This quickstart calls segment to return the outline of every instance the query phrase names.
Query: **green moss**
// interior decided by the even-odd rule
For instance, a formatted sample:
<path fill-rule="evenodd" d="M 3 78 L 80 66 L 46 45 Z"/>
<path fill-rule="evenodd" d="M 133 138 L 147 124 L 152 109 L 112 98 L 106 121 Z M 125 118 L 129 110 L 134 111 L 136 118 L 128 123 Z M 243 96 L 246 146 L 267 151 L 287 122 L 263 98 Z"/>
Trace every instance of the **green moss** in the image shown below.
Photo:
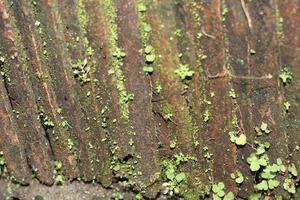
<path fill-rule="evenodd" d="M 111 0 L 99 0 L 100 3 L 104 13 L 106 22 L 108 26 L 109 36 L 108 40 L 110 47 L 110 54 L 115 56 L 113 56 L 112 59 L 112 66 L 109 72 L 113 77 L 113 81 L 115 84 L 119 94 L 119 100 L 121 113 L 121 117 L 126 121 L 129 121 L 129 101 L 133 100 L 133 95 L 128 93 L 126 90 L 125 83 L 125 78 L 122 70 L 123 62 L 123 58 L 126 55 L 122 54 L 123 56 L 118 56 L 117 57 L 115 53 L 119 51 L 118 40 L 117 13 L 116 15 L 115 3 Z"/>
<path fill-rule="evenodd" d="M 275 2 L 275 6 L 276 22 L 276 32 L 278 39 L 280 39 L 284 37 L 283 19 L 280 14 L 280 12 L 278 6 L 278 1 L 276 0 Z"/>

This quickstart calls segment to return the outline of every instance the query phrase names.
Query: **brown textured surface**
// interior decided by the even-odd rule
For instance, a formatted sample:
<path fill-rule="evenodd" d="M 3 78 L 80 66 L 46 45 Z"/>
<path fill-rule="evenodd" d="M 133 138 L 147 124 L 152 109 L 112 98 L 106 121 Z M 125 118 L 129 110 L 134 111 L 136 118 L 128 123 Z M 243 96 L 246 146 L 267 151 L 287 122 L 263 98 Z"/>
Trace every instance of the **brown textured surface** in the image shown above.
<path fill-rule="evenodd" d="M 106 188 L 127 188 L 121 182 L 128 182 L 128 188 L 136 192 L 143 191 L 146 197 L 155 198 L 165 180 L 162 163 L 181 153 L 198 160 L 183 162 L 177 169 L 188 174 L 183 196 L 187 199 L 198 199 L 205 191 L 205 186 L 217 182 L 224 182 L 226 189 L 243 198 L 254 192 L 257 177 L 249 169 L 246 159 L 254 150 L 250 145 L 240 148 L 230 141 L 228 132 L 235 129 L 232 121 L 237 115 L 238 127 L 246 134 L 249 144 L 255 140 L 254 127 L 265 121 L 273 132 L 265 138 L 271 145 L 268 154 L 271 162 L 276 162 L 276 158 L 295 163 L 299 173 L 300 165 L 299 147 L 300 139 L 300 95 L 300 0 L 247 1 L 223 0 L 115 0 L 46 0 L 39 1 L 19 0 L 0 0 L 0 56 L 5 62 L 0 61 L 0 150 L 4 155 L 7 171 L 24 185 L 31 183 L 30 176 L 34 172 L 40 183 L 51 186 L 55 181 L 54 161 L 61 160 L 65 182 L 80 179 L 86 182 L 97 182 Z M 144 49 L 146 45 L 153 45 L 156 59 L 152 65 L 154 72 L 148 76 L 142 69 L 146 64 Z M 84 62 L 79 67 L 92 67 L 87 76 L 90 80 L 83 84 L 73 73 L 78 60 Z M 280 71 L 286 64 L 293 74 L 293 82 L 284 86 L 279 78 Z M 183 80 L 174 72 L 182 64 L 187 64 L 194 73 L 191 78 Z M 243 173 L 245 180 L 240 186 L 229 176 L 238 170 Z M 119 48 L 127 55 L 119 59 L 112 54 Z M 145 22 L 151 26 L 151 33 L 145 35 L 142 29 Z M 288 100 L 291 104 L 290 112 L 285 112 L 282 104 Z M 173 110 L 171 119 L 164 118 L 166 108 Z M 271 194 L 289 195 L 282 189 L 275 189 Z M 140 2 L 147 6 L 147 12 L 138 12 Z M 211 160 L 204 157 L 206 148 L 213 155 Z M 235 89 L 236 99 L 229 97 L 229 89 Z M 43 121 L 47 117 L 55 126 L 47 126 Z M 208 110 L 210 114 L 209 120 L 204 122 L 204 113 Z M 157 82 L 163 87 L 160 93 L 156 91 Z M 124 101 L 124 94 L 134 97 Z M 169 148 L 176 140 L 176 148 Z M 120 171 L 114 167 L 122 165 Z M 125 91 L 122 97 L 122 84 Z M 224 13 L 225 6 L 228 12 Z"/>

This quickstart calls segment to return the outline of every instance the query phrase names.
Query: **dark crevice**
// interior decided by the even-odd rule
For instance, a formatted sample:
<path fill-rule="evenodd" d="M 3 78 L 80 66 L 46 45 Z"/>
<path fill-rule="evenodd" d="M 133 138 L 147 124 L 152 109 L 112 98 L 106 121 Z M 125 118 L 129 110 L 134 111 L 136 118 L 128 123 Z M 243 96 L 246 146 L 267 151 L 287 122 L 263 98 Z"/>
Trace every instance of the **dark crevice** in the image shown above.
<path fill-rule="evenodd" d="M 10 105 L 13 111 L 14 109 L 13 100 L 14 102 L 13 98 L 10 97 L 9 90 L 9 86 L 7 85 L 9 85 L 7 80 L 5 79 L 8 78 L 4 75 L 3 74 L 2 79 L 3 77 L 4 87 L 6 91 L 7 96 L 9 100 Z"/>

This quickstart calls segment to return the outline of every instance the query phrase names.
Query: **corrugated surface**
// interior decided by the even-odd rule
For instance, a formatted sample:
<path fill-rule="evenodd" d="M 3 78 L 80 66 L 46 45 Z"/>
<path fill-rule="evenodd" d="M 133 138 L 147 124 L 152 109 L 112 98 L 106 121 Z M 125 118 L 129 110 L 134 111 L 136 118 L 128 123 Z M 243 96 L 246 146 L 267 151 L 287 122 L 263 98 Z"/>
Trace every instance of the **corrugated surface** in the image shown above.
<path fill-rule="evenodd" d="M 246 197 L 255 192 L 254 185 L 262 181 L 259 173 L 250 172 L 247 156 L 256 151 L 255 140 L 269 141 L 271 146 L 267 152 L 270 165 L 280 158 L 286 166 L 292 163 L 300 170 L 299 155 L 299 85 L 299 44 L 300 24 L 299 1 L 285 1 L 181 0 L 148 1 L 144 0 L 48 0 L 38 1 L 16 0 L 0 0 L 0 61 L 1 71 L 0 92 L 0 150 L 5 158 L 6 176 L 14 177 L 25 185 L 29 183 L 32 173 L 42 184 L 51 185 L 56 183 L 59 169 L 54 163 L 61 162 L 64 181 L 79 179 L 87 182 L 96 181 L 106 188 L 124 181 L 132 191 L 142 191 L 144 195 L 153 198 L 161 191 L 166 190 L 161 186 L 173 181 L 167 175 L 170 166 L 175 167 L 174 176 L 182 173 L 186 176 L 182 182 L 173 182 L 180 189 L 179 193 L 187 199 L 196 199 L 208 192 L 210 183 L 224 182 L 226 189 L 241 197 Z M 289 175 L 287 171 L 275 177 L 281 184 L 266 196 L 279 195 L 289 196 L 282 184 Z M 229 131 L 246 134 L 248 144 L 241 148 L 229 140 Z M 285 65 L 294 76 L 290 83 L 284 85 L 279 77 Z M 267 123 L 271 133 L 258 138 L 254 129 L 263 122 Z M 187 66 L 193 73 L 183 78 L 177 73 L 180 66 Z M 241 171 L 245 179 L 242 184 L 237 184 L 230 174 Z M 148 74 L 142 71 L 145 66 L 153 68 L 155 72 Z M 283 104 L 288 102 L 292 105 L 287 113 Z M 149 55 L 155 54 L 154 62 L 150 61 Z M 151 46 L 151 52 L 145 52 L 145 48 Z M 298 181 L 297 177 L 292 177 L 293 181 Z"/>

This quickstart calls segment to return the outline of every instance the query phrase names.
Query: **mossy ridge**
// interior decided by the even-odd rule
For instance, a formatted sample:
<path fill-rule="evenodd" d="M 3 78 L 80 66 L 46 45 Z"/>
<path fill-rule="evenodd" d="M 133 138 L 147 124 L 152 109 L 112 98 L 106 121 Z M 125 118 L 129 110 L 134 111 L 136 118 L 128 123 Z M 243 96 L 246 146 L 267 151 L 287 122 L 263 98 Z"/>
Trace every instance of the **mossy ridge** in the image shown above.
<path fill-rule="evenodd" d="M 277 36 L 279 40 L 278 50 L 279 54 L 279 64 L 281 69 L 280 76 L 282 72 L 281 70 L 287 68 L 292 74 L 292 79 L 290 83 L 286 84 L 280 79 L 280 91 L 284 94 L 284 99 L 282 99 L 282 103 L 285 102 L 283 105 L 287 102 L 290 104 L 290 109 L 283 111 L 283 115 L 285 120 L 284 128 L 286 129 L 287 134 L 287 138 L 289 142 L 289 157 L 291 162 L 295 163 L 299 175 L 300 164 L 299 153 L 297 153 L 299 148 L 299 137 L 293 133 L 298 131 L 300 126 L 299 125 L 299 108 L 298 104 L 299 94 L 299 67 L 299 52 L 295 50 L 299 44 L 298 39 L 298 32 L 291 31 L 295 25 L 299 20 L 299 15 L 296 14 L 299 13 L 299 8 L 297 2 L 287 1 L 286 2 L 280 1 L 275 1 L 276 11 L 276 15 L 281 17 L 278 20 L 278 16 L 276 21 L 281 23 L 283 29 L 282 33 L 284 33 L 282 37 Z M 299 181 L 298 177 L 298 188 L 294 197 L 294 199 L 300 199 Z M 294 8 L 296 12 L 291 12 Z"/>
<path fill-rule="evenodd" d="M 34 99 L 35 95 L 30 83 L 28 69 L 29 67 L 27 59 L 28 58 L 26 52 L 22 49 L 25 49 L 22 42 L 21 33 L 17 26 L 17 22 L 11 7 L 7 1 L 3 2 L 8 11 L 9 17 L 8 22 L 13 33 L 11 44 L 6 44 L 13 46 L 9 48 L 17 53 L 10 56 L 11 66 L 21 66 L 18 68 L 14 67 L 7 71 L 8 75 L 10 84 L 7 85 L 7 89 L 11 97 L 15 99 L 16 103 L 12 103 L 12 107 L 15 111 L 17 115 L 18 126 L 23 136 L 20 138 L 23 140 L 23 144 L 27 151 L 30 151 L 37 156 L 33 157 L 27 155 L 27 163 L 32 171 L 32 173 L 37 172 L 34 170 L 38 170 L 37 175 L 38 180 L 45 184 L 51 185 L 53 182 L 52 176 L 53 174 L 52 157 L 47 138 L 45 132 L 37 118 L 32 115 L 32 113 L 37 113 L 38 109 Z M 30 141 L 38 141 L 36 146 L 30 145 Z M 30 125 L 24 122 L 29 119 L 32 123 Z M 20 105 L 28 105 L 26 108 Z M 19 87 L 14 87 L 16 85 Z"/>
<path fill-rule="evenodd" d="M 210 154 L 207 142 L 211 139 L 211 135 L 207 129 L 208 124 L 213 122 L 213 116 L 211 116 L 211 112 L 214 106 L 212 103 L 215 93 L 209 90 L 210 83 L 207 79 L 204 72 L 204 62 L 207 57 L 204 53 L 203 47 L 200 42 L 204 39 L 202 19 L 203 12 L 202 14 L 203 7 L 202 3 L 194 1 L 178 0 L 177 3 L 179 9 L 177 18 L 182 21 L 178 21 L 178 30 L 181 30 L 182 34 L 177 36 L 179 40 L 178 45 L 182 52 L 181 60 L 185 62 L 191 63 L 191 69 L 196 72 L 192 79 L 188 84 L 188 89 L 186 95 L 186 97 L 189 102 L 189 111 L 192 119 L 196 125 L 193 135 L 194 148 L 198 157 L 198 164 L 202 166 L 199 175 L 202 182 L 200 196 L 208 192 L 207 189 L 211 187 L 212 169 L 213 158 L 210 158 Z M 180 19 L 183 15 L 185 19 Z M 187 33 L 192 33 L 192 35 L 188 35 Z"/>
<path fill-rule="evenodd" d="M 227 140 L 222 137 L 230 126 L 230 120 L 227 120 L 231 114 L 229 98 L 223 98 L 224 94 L 228 87 L 227 83 L 228 81 L 226 76 L 217 77 L 216 79 L 211 79 L 209 72 L 222 73 L 224 64 L 223 52 L 225 52 L 223 44 L 223 38 L 220 33 L 222 28 L 221 20 L 222 20 L 218 13 L 222 8 L 222 2 L 217 3 L 213 2 L 207 3 L 190 2 L 190 7 L 194 10 L 198 10 L 198 12 L 193 11 L 192 14 L 194 20 L 196 33 L 194 33 L 195 41 L 201 53 L 198 55 L 197 61 L 202 68 L 199 69 L 201 75 L 200 75 L 199 79 L 204 81 L 204 91 L 206 92 L 201 94 L 202 98 L 198 106 L 203 112 L 203 120 L 206 125 L 202 127 L 205 130 L 209 130 L 212 134 L 206 133 L 207 140 L 207 144 L 204 148 L 206 158 L 211 159 L 211 162 L 208 162 L 212 175 L 207 174 L 211 181 L 223 181 L 226 185 L 227 190 L 235 190 L 234 184 L 226 174 L 230 174 L 234 167 L 234 146 Z M 219 111 L 226 115 L 226 120 L 219 115 Z M 213 148 L 216 143 L 221 145 L 217 148 Z M 213 57 L 210 52 L 215 52 Z M 213 155 L 208 151 L 213 150 Z M 221 149 L 224 150 L 221 157 Z M 200 17 L 205 15 L 205 18 Z M 221 159 L 224 162 L 220 162 Z"/>
<path fill-rule="evenodd" d="M 82 180 L 88 182 L 92 181 L 100 182 L 105 188 L 111 184 L 111 177 L 108 158 L 107 154 L 101 152 L 104 147 L 101 143 L 103 138 L 98 136 L 99 130 L 101 127 L 101 121 L 99 116 L 95 112 L 100 113 L 100 108 L 93 108 L 96 104 L 96 95 L 94 90 L 96 82 L 92 75 L 95 70 L 94 68 L 88 71 L 89 73 L 85 78 L 91 79 L 89 81 L 83 80 L 75 81 L 74 88 L 76 94 L 78 94 L 78 103 L 80 106 L 78 107 L 82 122 L 81 126 L 83 135 L 81 134 L 80 138 L 68 137 L 68 148 L 74 150 L 78 151 L 79 158 L 82 164 L 78 167 L 82 168 L 80 178 L 78 174 L 78 180 Z M 64 15 L 64 11 L 60 11 L 60 7 L 64 2 L 55 1 L 52 5 L 52 10 L 58 31 L 56 35 L 59 39 L 64 41 L 66 45 L 61 45 L 62 53 L 65 61 L 64 65 L 70 65 L 66 68 L 67 73 L 71 80 L 73 80 L 72 75 L 74 68 L 71 69 L 72 63 L 72 58 L 77 58 L 80 56 L 79 60 L 83 62 L 87 62 L 88 67 L 91 68 L 93 67 L 89 65 L 96 65 L 96 61 L 93 60 L 94 51 L 88 44 L 87 34 L 86 30 L 89 22 L 88 20 L 88 16 L 78 17 L 76 21 L 75 32 L 73 26 L 67 30 L 75 35 L 79 35 L 78 37 L 70 38 L 70 40 L 61 33 L 65 33 L 64 26 L 67 20 Z M 77 17 L 78 13 L 82 15 L 86 14 L 84 10 L 77 11 L 75 2 L 69 6 L 75 7 L 73 14 Z M 81 24 L 79 18 L 85 18 L 84 25 Z M 100 162 L 100 158 L 101 154 L 106 162 Z M 96 138 L 100 138 L 97 140 L 90 139 L 97 133 Z M 80 143 L 88 144 L 84 147 L 79 147 Z M 82 3 L 80 9 L 85 9 Z M 79 29 L 84 26 L 84 30 Z M 83 37 L 83 41 L 79 39 Z"/>
<path fill-rule="evenodd" d="M 151 84 L 149 78 L 142 71 L 144 65 L 143 58 L 145 55 L 150 55 L 154 57 L 154 49 L 153 47 L 143 48 L 143 43 L 141 38 L 141 34 L 139 30 L 139 19 L 137 10 L 142 8 L 135 1 L 131 0 L 125 3 L 121 1 L 116 2 L 116 8 L 118 11 L 117 16 L 118 14 L 119 45 L 124 47 L 124 51 L 127 54 L 124 60 L 123 72 L 126 79 L 125 83 L 127 90 L 134 94 L 134 100 L 129 104 L 130 120 L 130 124 L 134 129 L 135 135 L 130 139 L 135 142 L 132 146 L 135 151 L 133 155 L 134 159 L 138 156 L 142 157 L 138 160 L 138 168 L 135 169 L 142 172 L 142 177 L 136 177 L 135 181 L 137 184 L 137 188 L 141 187 L 147 189 L 147 195 L 156 195 L 158 187 L 152 177 L 158 172 L 157 157 L 158 153 L 154 150 L 156 146 L 154 142 L 155 127 L 155 122 L 153 118 L 152 103 Z M 151 59 L 145 57 L 144 61 L 148 63 L 156 61 L 152 57 Z"/>
<path fill-rule="evenodd" d="M 147 187 L 140 183 L 135 182 L 136 176 L 141 176 L 141 172 L 137 164 L 141 156 L 136 153 L 133 139 L 136 134 L 134 128 L 130 122 L 129 103 L 134 99 L 134 95 L 128 92 L 125 85 L 125 76 L 122 69 L 123 63 L 123 59 L 126 55 L 123 49 L 119 45 L 119 41 L 117 20 L 116 5 L 114 1 L 108 0 L 104 1 L 98 1 L 98 4 L 102 13 L 105 29 L 108 30 L 106 37 L 107 37 L 107 41 L 105 43 L 105 47 L 107 44 L 108 52 L 108 56 L 110 61 L 107 65 L 111 66 L 107 73 L 108 76 L 111 76 L 114 87 L 109 89 L 112 90 L 117 89 L 118 102 L 117 107 L 118 110 L 114 110 L 116 116 L 120 116 L 120 119 L 113 119 L 112 123 L 110 123 L 110 127 L 105 128 L 107 134 L 111 138 L 108 142 L 112 153 L 110 160 L 111 164 L 110 168 L 114 171 L 116 180 L 120 179 L 124 179 L 129 188 L 139 186 L 141 190 Z M 119 130 L 118 137 L 113 136 L 114 132 Z M 129 138 L 125 140 L 120 136 Z M 111 128 L 115 128 L 117 130 L 111 130 Z"/>
<path fill-rule="evenodd" d="M 4 176 L 6 178 L 12 179 L 21 184 L 24 185 L 28 184 L 30 176 L 23 144 L 22 143 L 22 138 L 20 133 L 18 130 L 16 120 L 13 115 L 14 115 L 10 102 L 9 95 L 5 87 L 4 77 L 1 76 L 0 81 L 0 109 L 1 115 L 0 119 L 2 124 L 3 124 L 0 129 L 2 133 L 0 136 L 0 144 L 1 148 L 0 153 L 0 176 Z M 0 64 L 0 70 L 2 75 L 1 67 L 3 66 L 2 60 Z M 2 55 L 2 49 L 0 46 L 0 58 Z M 1 44 L 5 44 L 1 40 L 1 35 L 0 38 Z"/>
<path fill-rule="evenodd" d="M 283 114 L 282 109 L 282 95 L 280 89 L 280 79 L 276 76 L 276 72 L 280 70 L 281 66 L 278 60 L 279 53 L 277 48 L 278 44 L 276 40 L 277 36 L 276 31 L 276 25 L 270 22 L 276 21 L 276 10 L 272 9 L 272 12 L 266 13 L 264 16 L 264 20 L 257 20 L 253 21 L 253 38 L 254 44 L 252 48 L 255 49 L 257 53 L 252 56 L 256 58 L 253 63 L 253 70 L 257 73 L 265 73 L 270 72 L 273 76 L 273 78 L 267 81 L 256 81 L 252 84 L 254 89 L 268 86 L 269 85 L 273 85 L 273 87 L 265 88 L 261 91 L 257 91 L 253 97 L 254 106 L 253 107 L 252 113 L 260 113 L 254 117 L 254 122 L 257 124 L 264 122 L 270 125 L 270 129 L 274 132 L 266 139 L 270 142 L 271 146 L 268 152 L 270 156 L 270 162 L 276 162 L 277 158 L 283 159 L 288 157 L 289 151 L 287 144 L 287 138 Z M 256 9 L 271 5 L 267 2 L 251 2 L 249 5 L 253 4 L 249 13 L 253 16 L 259 15 L 259 11 Z M 288 198 L 282 187 L 274 189 L 273 194 L 280 193 L 284 198 Z M 261 112 L 267 109 L 270 115 L 266 116 Z M 268 32 L 270 33 L 267 37 L 263 32 Z M 272 55 L 267 58 L 263 55 Z M 276 144 L 276 149 L 271 147 Z M 282 180 L 281 176 L 278 180 Z M 277 123 L 272 123 L 273 120 Z"/>
<path fill-rule="evenodd" d="M 92 44 L 93 37 L 89 33 L 92 28 L 93 23 L 90 19 L 90 15 L 85 11 L 88 10 L 88 6 L 93 6 L 87 2 L 79 1 L 77 8 L 78 8 L 79 22 L 81 26 L 81 30 L 83 31 L 83 45 L 86 50 L 85 52 L 86 56 L 90 56 L 91 62 L 95 65 L 95 69 L 90 73 L 91 81 L 92 92 L 96 94 L 91 94 L 92 104 L 95 105 L 96 112 L 94 117 L 89 116 L 89 120 L 94 120 L 95 125 L 101 128 L 101 132 L 100 137 L 98 141 L 96 141 L 96 157 L 94 162 L 98 162 L 97 167 L 99 164 L 102 169 L 101 171 L 100 178 L 102 185 L 109 186 L 111 183 L 112 176 L 110 166 L 109 154 L 108 149 L 108 144 L 112 141 L 107 141 L 109 137 L 106 136 L 108 128 L 107 126 L 112 123 L 107 121 L 107 112 L 111 112 L 109 109 L 110 97 L 101 96 L 106 92 L 102 92 L 99 90 L 106 90 L 106 89 L 102 80 L 98 80 L 96 72 L 101 67 L 98 59 L 97 58 L 98 55 L 96 49 L 93 49 Z M 102 155 L 97 157 L 97 153 L 99 153 Z M 99 103 L 102 106 L 97 107 Z M 96 129 L 94 132 L 98 132 Z M 100 160 L 105 160 L 105 162 L 103 161 Z M 98 116 L 101 115 L 101 117 Z"/>
<path fill-rule="evenodd" d="M 56 86 L 57 84 L 56 79 L 51 77 L 56 76 L 52 71 L 51 66 L 53 55 L 52 56 L 53 49 L 58 49 L 51 43 L 57 38 L 50 34 L 49 33 L 49 26 L 46 26 L 51 23 L 45 19 L 45 15 L 41 14 L 43 5 L 36 3 L 32 3 L 26 6 L 33 12 L 32 22 L 36 29 L 37 40 L 39 47 L 36 48 L 40 51 L 38 56 L 41 61 L 40 65 L 41 75 L 37 78 L 42 77 L 39 81 L 44 84 L 36 89 L 37 91 L 41 90 L 43 95 L 39 98 L 40 107 L 39 105 L 39 115 L 44 115 L 51 120 L 53 120 L 53 127 L 45 127 L 49 132 L 49 136 L 53 142 L 52 147 L 55 155 L 55 159 L 61 161 L 63 165 L 64 177 L 66 179 L 75 179 L 78 175 L 77 163 L 78 151 L 78 146 L 77 138 L 71 131 L 72 128 L 68 120 L 68 109 L 65 107 L 60 107 L 58 99 Z M 51 14 L 56 15 L 57 11 L 53 9 L 55 5 L 55 2 L 50 9 Z M 70 148 L 70 141 L 72 141 L 72 148 Z M 42 97 L 48 97 L 49 97 L 45 99 Z M 66 156 L 69 159 L 65 159 Z"/>
<path fill-rule="evenodd" d="M 66 83 L 64 87 L 54 88 L 59 97 L 63 98 L 66 94 L 64 101 L 61 106 L 70 121 L 70 125 L 72 126 L 73 134 L 67 138 L 67 145 L 66 149 L 70 149 L 70 146 L 72 146 L 72 151 L 76 150 L 78 156 L 80 161 L 78 166 L 80 170 L 79 173 L 81 173 L 85 181 L 92 181 L 95 177 L 93 173 L 93 165 L 97 161 L 93 162 L 91 158 L 91 151 L 90 144 L 93 148 L 96 145 L 93 145 L 88 141 L 87 134 L 81 134 L 90 130 L 90 126 L 87 125 L 85 119 L 81 118 L 82 112 L 82 106 L 77 94 L 76 88 L 72 80 L 72 76 L 68 66 L 67 69 L 66 65 L 70 64 L 70 56 L 67 52 L 64 45 L 59 43 L 55 44 L 52 41 L 56 40 L 65 40 L 64 36 L 60 33 L 64 31 L 54 33 L 50 31 L 48 35 L 52 36 L 51 42 L 51 44 L 49 40 L 50 49 L 59 49 L 61 57 L 55 59 L 59 61 L 54 61 L 52 50 L 49 54 L 50 61 L 56 64 L 60 63 L 60 70 L 52 71 L 54 78 L 52 78 L 59 81 L 55 84 L 62 80 L 65 80 L 67 84 Z M 47 24 L 52 24 L 48 27 L 54 28 L 50 30 L 62 29 L 62 24 L 56 23 L 56 21 L 62 18 L 55 18 L 57 15 L 57 2 L 52 5 L 49 20 L 43 18 L 43 14 L 36 12 L 40 17 L 45 20 Z M 46 5 L 41 5 L 37 4 L 41 10 L 44 9 Z M 70 97 L 71 101 L 65 101 Z M 60 104 L 62 99 L 59 98 Z M 66 59 L 62 59 L 63 56 Z M 90 146 L 86 146 L 87 143 Z"/>
<path fill-rule="evenodd" d="M 179 118 L 184 119 L 183 126 L 180 130 L 176 130 L 176 136 L 173 140 L 179 141 L 178 150 L 179 152 L 181 147 L 183 152 L 192 152 L 193 147 L 192 136 L 190 137 L 191 133 L 193 134 L 197 132 L 197 128 L 194 123 L 191 116 L 188 108 L 180 111 L 180 117 L 178 116 L 179 112 L 173 112 L 179 108 L 168 102 L 173 100 L 165 97 L 169 95 L 163 91 L 168 87 L 168 81 L 164 80 L 162 82 L 162 93 L 158 94 L 158 96 L 164 97 L 164 101 L 159 102 L 155 107 L 159 109 L 160 114 L 168 124 L 169 128 L 173 129 L 177 126 L 173 124 L 183 120 L 175 120 Z M 156 67 L 151 75 L 151 79 L 155 82 L 160 81 L 161 83 L 160 74 L 162 73 L 169 74 L 165 77 L 163 79 L 167 79 L 171 82 L 177 80 L 176 88 L 179 90 L 185 88 L 186 84 L 178 81 L 179 77 L 175 72 L 176 67 L 164 68 L 163 65 L 165 61 L 163 55 L 159 55 L 159 53 L 164 53 L 155 47 L 160 47 L 160 41 L 158 35 L 162 35 L 162 31 L 159 34 L 152 31 L 149 32 L 144 30 L 143 24 L 147 24 L 147 17 L 155 12 L 155 9 L 163 9 L 163 5 L 161 8 L 158 2 L 153 3 L 149 3 L 144 1 L 138 1 L 139 5 L 145 5 L 147 11 L 140 12 L 139 16 L 140 26 L 140 30 L 144 47 L 146 47 L 149 45 L 153 46 L 157 54 L 156 59 L 153 64 Z M 180 193 L 184 196 L 189 196 L 186 194 L 191 194 L 196 191 L 187 192 L 191 189 L 188 185 L 185 190 Z M 187 136 L 191 144 L 186 148 L 182 146 L 180 141 L 186 141 Z M 177 63 L 177 68 L 181 64 L 179 56 L 175 55 L 173 59 L 172 57 L 174 63 Z M 157 29 L 169 30 L 170 26 L 170 22 L 166 24 L 162 24 L 160 28 Z M 176 37 L 175 33 L 175 29 L 172 24 L 170 33 L 167 33 L 170 37 Z M 182 170 L 187 172 L 187 166 L 181 166 Z M 176 38 L 172 38 L 172 42 L 176 44 Z M 149 25 L 153 25 L 150 20 Z M 168 4 L 175 4 L 169 2 Z M 193 197 L 197 196 L 195 193 Z M 186 103 L 184 100 L 184 105 Z M 174 48 L 171 50 L 174 51 Z"/>
<path fill-rule="evenodd" d="M 243 122 L 246 118 L 242 117 L 247 114 L 241 115 L 241 106 L 243 106 L 242 99 L 245 96 L 236 96 L 236 92 L 239 91 L 238 94 L 242 94 L 244 90 L 245 91 L 249 91 L 249 87 L 243 88 L 243 86 L 237 85 L 233 83 L 235 83 L 231 76 L 227 76 L 226 78 L 228 82 L 228 86 L 227 95 L 231 97 L 230 99 L 231 103 L 231 125 L 230 130 L 226 130 L 227 133 L 233 131 L 239 135 L 244 134 L 248 136 L 247 141 L 251 138 L 251 135 L 249 136 L 248 132 L 242 132 L 252 130 L 247 124 L 247 130 L 245 130 Z M 251 149 L 247 147 L 243 147 L 243 149 L 240 148 L 235 150 L 237 160 L 235 161 L 237 165 L 237 169 L 242 173 L 245 180 L 241 186 L 237 184 L 236 191 L 231 191 L 238 195 L 244 196 L 246 192 L 246 196 L 252 193 L 253 190 L 242 191 L 241 195 L 240 193 L 242 188 L 249 186 L 252 186 L 253 179 L 252 175 L 248 170 L 244 170 L 246 166 L 248 169 L 247 163 L 244 163 L 242 159 L 243 159 L 244 155 L 250 155 Z M 224 30 L 224 34 L 225 54 L 226 70 L 233 72 L 237 69 L 241 68 L 241 65 L 236 68 L 230 64 L 236 65 L 236 63 L 231 61 L 235 60 L 231 56 L 231 50 L 229 44 L 228 29 L 226 25 L 230 19 L 226 16 L 229 11 L 226 2 L 222 1 L 223 18 L 222 22 Z M 247 99 L 249 102 L 250 105 L 252 100 Z M 244 71 L 248 71 L 246 68 Z M 253 122 L 249 122 L 250 124 Z"/>
<path fill-rule="evenodd" d="M 128 105 L 130 101 L 133 96 L 126 91 L 125 82 L 125 78 L 122 70 L 123 60 L 124 54 L 119 55 L 115 54 L 118 52 L 122 52 L 122 50 L 118 45 L 118 33 L 117 20 L 117 16 L 115 8 L 115 4 L 113 0 L 102 0 L 99 2 L 103 10 L 105 18 L 105 19 L 109 25 L 109 39 L 110 51 L 110 55 L 112 55 L 112 62 L 111 64 L 112 66 L 109 72 L 113 77 L 113 80 L 119 93 L 119 100 L 121 115 L 122 119 L 126 122 L 129 122 L 129 107 Z"/>

